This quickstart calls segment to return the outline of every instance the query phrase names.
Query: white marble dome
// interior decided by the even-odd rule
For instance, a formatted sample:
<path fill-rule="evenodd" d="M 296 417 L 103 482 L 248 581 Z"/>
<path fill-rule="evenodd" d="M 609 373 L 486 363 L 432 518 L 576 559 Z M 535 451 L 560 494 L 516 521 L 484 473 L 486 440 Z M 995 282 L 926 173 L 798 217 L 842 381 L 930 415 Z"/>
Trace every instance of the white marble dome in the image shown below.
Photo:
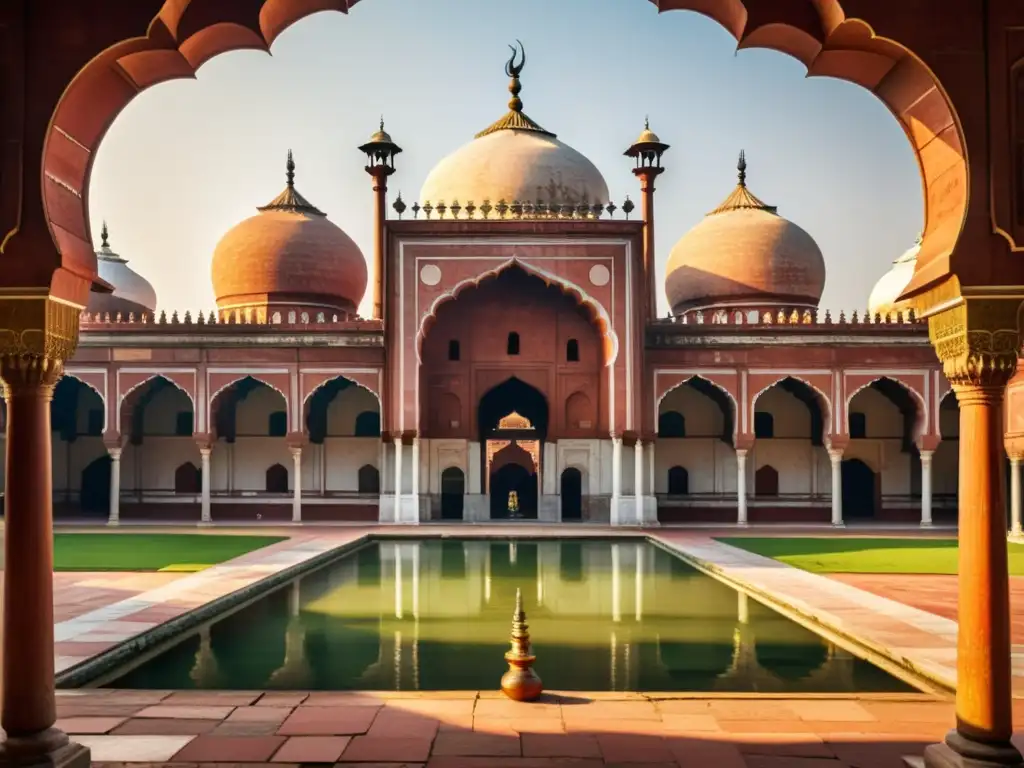
<path fill-rule="evenodd" d="M 910 282 L 914 273 L 922 241 L 920 236 L 916 243 L 894 262 L 892 268 L 879 279 L 870 293 L 868 304 L 869 311 L 872 316 L 878 315 L 889 316 L 901 312 L 908 311 L 911 307 L 905 302 L 898 302 L 899 297 Z"/>
<path fill-rule="evenodd" d="M 551 134 L 531 129 L 503 128 L 475 139 L 441 160 L 429 174 L 420 192 L 420 205 L 430 202 L 434 207 L 440 202 L 450 205 L 454 200 L 464 207 L 468 201 L 479 207 L 486 199 L 494 206 L 501 200 L 511 205 L 514 201 L 576 206 L 583 202 L 606 204 L 609 200 L 608 186 L 600 171 L 589 159 Z"/>
<path fill-rule="evenodd" d="M 105 222 L 101 232 L 101 248 L 96 251 L 98 276 L 113 287 L 113 293 L 95 293 L 91 294 L 87 311 L 114 314 L 118 312 L 125 314 L 130 313 L 154 312 L 157 305 L 157 295 L 151 283 L 128 266 L 128 261 L 113 251 L 109 245 L 107 228 Z"/>

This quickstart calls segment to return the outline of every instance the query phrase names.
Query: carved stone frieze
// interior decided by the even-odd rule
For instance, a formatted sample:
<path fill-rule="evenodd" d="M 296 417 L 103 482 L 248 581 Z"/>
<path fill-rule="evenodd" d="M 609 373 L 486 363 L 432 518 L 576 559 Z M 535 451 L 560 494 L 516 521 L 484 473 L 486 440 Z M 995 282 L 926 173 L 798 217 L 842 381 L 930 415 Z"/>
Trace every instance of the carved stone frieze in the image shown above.
<path fill-rule="evenodd" d="M 21 389 L 34 389 L 54 386 L 62 374 L 65 361 L 71 358 L 77 346 L 79 334 L 79 323 L 82 307 L 55 299 L 45 294 L 0 295 L 0 376 L 3 380 L 5 398 Z"/>
<path fill-rule="evenodd" d="M 1015 373 L 1020 342 L 1018 318 L 1023 299 L 966 297 L 962 302 L 929 317 L 929 337 L 943 366 L 946 377 L 954 387 L 976 386 L 987 387 L 1003 387 Z"/>

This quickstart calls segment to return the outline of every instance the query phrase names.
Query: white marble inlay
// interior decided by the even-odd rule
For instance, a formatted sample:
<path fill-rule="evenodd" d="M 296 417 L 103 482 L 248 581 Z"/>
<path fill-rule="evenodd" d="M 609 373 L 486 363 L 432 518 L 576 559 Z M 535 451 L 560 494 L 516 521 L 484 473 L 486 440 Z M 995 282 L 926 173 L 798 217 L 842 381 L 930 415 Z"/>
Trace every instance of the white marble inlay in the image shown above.
<path fill-rule="evenodd" d="M 589 272 L 589 279 L 592 284 L 599 287 L 607 285 L 610 280 L 610 271 L 605 265 L 601 264 L 593 265 Z"/>
<path fill-rule="evenodd" d="M 420 271 L 420 278 L 422 283 L 428 286 L 435 286 L 440 282 L 442 275 L 440 268 L 434 264 L 425 264 Z"/>

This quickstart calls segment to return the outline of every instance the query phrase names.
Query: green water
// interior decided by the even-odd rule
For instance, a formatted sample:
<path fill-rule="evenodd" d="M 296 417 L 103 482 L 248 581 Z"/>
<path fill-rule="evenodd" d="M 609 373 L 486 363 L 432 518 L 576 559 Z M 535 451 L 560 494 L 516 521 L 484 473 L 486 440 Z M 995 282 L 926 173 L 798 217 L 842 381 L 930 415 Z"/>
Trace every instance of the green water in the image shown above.
<path fill-rule="evenodd" d="M 913 690 L 908 685 L 649 544 L 600 541 L 515 541 L 426 540 L 372 543 L 214 623 L 121 675 L 109 687 L 170 689 L 423 690 L 494 689 L 504 672 L 516 590 L 521 588 L 536 660 L 535 668 L 548 689 L 567 690 L 769 692 L 872 692 Z"/>

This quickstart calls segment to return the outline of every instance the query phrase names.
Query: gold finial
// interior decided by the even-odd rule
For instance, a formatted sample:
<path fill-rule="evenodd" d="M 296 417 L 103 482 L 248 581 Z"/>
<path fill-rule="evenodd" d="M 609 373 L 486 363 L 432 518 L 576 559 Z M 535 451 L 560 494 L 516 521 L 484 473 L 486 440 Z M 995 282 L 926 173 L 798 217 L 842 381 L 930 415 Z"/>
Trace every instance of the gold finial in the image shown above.
<path fill-rule="evenodd" d="M 515 112 L 521 112 L 523 105 L 518 95 L 521 91 L 521 85 L 519 76 L 525 65 L 525 50 L 522 45 L 521 41 L 517 40 L 518 50 L 515 46 L 509 45 L 509 47 L 512 51 L 512 55 L 505 68 L 506 73 L 511 79 L 509 86 L 509 90 L 512 95 L 508 105 L 509 109 Z M 515 62 L 517 55 L 521 53 L 521 59 L 518 65 Z"/>
<path fill-rule="evenodd" d="M 384 120 L 383 115 L 381 115 L 379 123 L 379 129 L 382 133 L 384 130 Z"/>
<path fill-rule="evenodd" d="M 295 165 L 293 158 L 293 154 L 290 148 L 287 153 L 286 172 L 287 186 L 290 188 L 294 187 Z"/>
<path fill-rule="evenodd" d="M 520 80 L 520 75 L 526 63 L 525 49 L 521 41 L 517 40 L 517 46 L 508 45 L 513 54 L 505 65 L 505 72 L 511 79 L 508 89 L 511 94 L 511 98 L 508 103 L 509 112 L 500 119 L 484 130 L 476 134 L 476 139 L 500 130 L 528 130 L 554 137 L 554 134 L 544 129 L 523 113 L 523 104 L 519 96 L 522 88 Z"/>
<path fill-rule="evenodd" d="M 101 232 L 101 247 L 105 249 L 109 248 L 108 237 L 108 227 L 105 219 L 102 223 Z"/>
<path fill-rule="evenodd" d="M 519 701 L 532 701 L 539 697 L 543 689 L 541 680 L 531 667 L 536 658 L 531 651 L 528 626 L 522 604 L 522 596 L 521 589 L 517 588 L 511 636 L 511 648 L 504 657 L 509 664 L 509 669 L 501 678 L 501 690 L 511 699 Z"/>
<path fill-rule="evenodd" d="M 745 187 L 746 175 L 746 170 L 745 151 L 741 148 L 737 165 L 739 185 Z"/>
<path fill-rule="evenodd" d="M 644 128 L 645 130 L 649 130 L 649 115 L 645 115 L 645 121 Z"/>

